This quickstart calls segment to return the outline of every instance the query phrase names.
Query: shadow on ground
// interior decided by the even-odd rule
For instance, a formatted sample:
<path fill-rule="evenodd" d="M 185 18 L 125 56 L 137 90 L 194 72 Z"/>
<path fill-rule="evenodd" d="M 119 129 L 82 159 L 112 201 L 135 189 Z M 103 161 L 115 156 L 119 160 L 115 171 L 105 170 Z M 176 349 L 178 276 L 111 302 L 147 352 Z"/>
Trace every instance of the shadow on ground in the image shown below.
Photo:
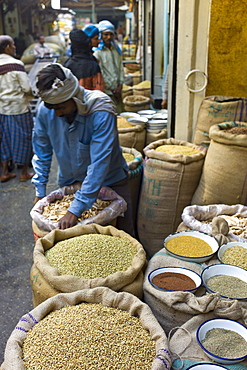
<path fill-rule="evenodd" d="M 17 174 L 17 177 L 5 183 L 0 183 L 0 202 L 1 206 L 0 215 L 0 284 L 1 290 L 0 307 L 1 319 L 0 342 L 0 364 L 3 362 L 6 343 L 12 331 L 18 322 L 22 315 L 33 309 L 32 298 L 32 293 L 29 275 L 33 259 L 32 255 L 34 246 L 34 240 L 31 222 L 30 211 L 33 206 L 33 202 L 35 195 L 34 185 L 30 182 L 19 182 L 20 169 L 14 169 L 13 172 Z M 49 181 L 47 188 L 47 194 L 52 191 L 58 188 L 56 180 L 57 174 L 57 165 L 55 159 L 52 164 L 52 168 Z"/>

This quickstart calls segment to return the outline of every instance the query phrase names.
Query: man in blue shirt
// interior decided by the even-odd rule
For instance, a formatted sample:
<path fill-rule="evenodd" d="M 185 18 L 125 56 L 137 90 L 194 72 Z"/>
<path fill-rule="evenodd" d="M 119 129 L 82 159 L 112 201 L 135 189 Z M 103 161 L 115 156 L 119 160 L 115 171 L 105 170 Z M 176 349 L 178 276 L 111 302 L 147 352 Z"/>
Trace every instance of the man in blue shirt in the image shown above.
<path fill-rule="evenodd" d="M 78 181 L 82 182 L 81 188 L 75 193 L 75 197 L 66 214 L 59 222 L 59 229 L 65 229 L 75 225 L 82 212 L 91 208 L 97 197 L 99 191 L 102 186 L 109 186 L 126 200 L 128 207 L 123 217 L 119 217 L 117 221 L 117 228 L 122 229 L 134 237 L 134 232 L 132 216 L 131 197 L 127 178 L 128 166 L 123 157 L 118 138 L 115 107 L 110 98 L 104 93 L 98 90 L 90 91 L 83 88 L 71 71 L 58 63 L 54 63 L 47 66 L 39 72 L 37 86 L 38 94 L 43 100 L 38 109 L 33 134 L 33 148 L 34 152 L 33 167 L 36 173 L 32 180 L 36 188 L 36 194 L 35 203 L 46 195 L 46 185 L 48 181 L 53 152 L 55 153 L 59 167 L 58 180 L 59 187 L 68 186 Z"/>

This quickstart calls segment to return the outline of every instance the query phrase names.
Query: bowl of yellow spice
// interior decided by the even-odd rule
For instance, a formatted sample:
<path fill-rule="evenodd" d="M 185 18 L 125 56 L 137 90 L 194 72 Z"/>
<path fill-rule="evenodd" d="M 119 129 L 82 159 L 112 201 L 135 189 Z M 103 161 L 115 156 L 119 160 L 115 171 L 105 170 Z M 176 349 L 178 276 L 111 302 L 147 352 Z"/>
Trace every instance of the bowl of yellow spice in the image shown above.
<path fill-rule="evenodd" d="M 209 234 L 203 232 L 192 230 L 187 230 L 183 231 L 176 232 L 167 236 L 164 241 L 164 246 L 168 254 L 172 256 L 180 259 L 185 261 L 192 262 L 201 263 L 206 261 L 213 257 L 213 255 L 219 250 L 219 245 L 216 238 Z"/>
<path fill-rule="evenodd" d="M 238 267 L 240 267 L 246 270 L 247 270 L 247 242 L 241 242 L 235 241 L 233 242 L 229 242 L 225 244 L 222 245 L 219 249 L 217 255 L 220 262 L 226 264 L 234 265 Z"/>
<path fill-rule="evenodd" d="M 196 334 L 196 338 L 199 345 L 209 358 L 218 363 L 225 364 L 233 364 L 241 362 L 247 358 L 247 328 L 239 322 L 233 320 L 221 318 L 213 318 L 215 319 L 208 320 L 202 323 L 198 328 Z"/>

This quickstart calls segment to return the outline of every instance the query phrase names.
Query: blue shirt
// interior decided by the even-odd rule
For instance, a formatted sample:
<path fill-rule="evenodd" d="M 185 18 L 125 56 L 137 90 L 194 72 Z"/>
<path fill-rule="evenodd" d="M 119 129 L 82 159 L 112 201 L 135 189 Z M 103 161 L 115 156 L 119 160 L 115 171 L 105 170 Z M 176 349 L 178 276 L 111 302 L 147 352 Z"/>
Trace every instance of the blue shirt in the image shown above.
<path fill-rule="evenodd" d="M 53 152 L 55 153 L 59 167 L 58 178 L 58 183 L 61 187 L 69 185 L 76 181 L 82 181 L 82 188 L 75 193 L 75 198 L 68 210 L 72 213 L 79 217 L 83 211 L 91 208 L 97 197 L 99 191 L 102 186 L 108 186 L 116 182 L 121 180 L 127 176 L 128 168 L 127 164 L 122 154 L 122 150 L 119 144 L 118 134 L 115 115 L 105 111 L 97 111 L 85 116 L 78 114 L 72 124 L 69 124 L 65 118 L 61 117 L 56 117 L 54 109 L 47 109 L 42 102 L 39 106 L 35 121 L 33 133 L 33 151 L 34 149 L 33 165 L 36 175 L 32 178 L 32 182 L 36 187 L 36 196 L 42 197 L 46 195 L 46 185 L 48 181 Z"/>

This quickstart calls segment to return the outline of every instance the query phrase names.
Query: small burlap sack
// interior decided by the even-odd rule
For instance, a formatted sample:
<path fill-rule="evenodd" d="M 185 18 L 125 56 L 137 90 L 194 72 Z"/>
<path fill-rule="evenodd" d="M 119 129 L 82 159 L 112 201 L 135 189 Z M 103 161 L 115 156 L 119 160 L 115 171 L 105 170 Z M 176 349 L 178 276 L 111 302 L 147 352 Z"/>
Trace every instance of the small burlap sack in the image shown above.
<path fill-rule="evenodd" d="M 124 147 L 133 148 L 142 153 L 145 146 L 146 134 L 146 130 L 144 126 L 142 125 L 137 125 L 135 126 L 123 128 L 118 128 L 118 132 L 119 142 L 122 147 Z"/>
<path fill-rule="evenodd" d="M 35 45 L 35 43 L 33 44 L 31 44 L 24 52 L 21 58 L 21 61 L 25 64 L 32 64 L 34 63 L 36 59 L 34 55 L 33 49 Z M 52 54 L 60 55 L 64 52 L 64 48 L 60 47 L 62 46 L 55 43 L 47 42 L 45 43 L 50 49 Z"/>
<path fill-rule="evenodd" d="M 211 141 L 207 153 L 200 181 L 196 190 L 192 198 L 191 204 L 203 205 L 216 204 L 227 204 L 232 205 L 240 203 L 240 204 L 247 205 L 247 169 L 246 165 L 247 161 L 247 134 L 242 134 L 240 135 L 228 133 L 225 129 L 237 126 L 242 123 L 235 123 L 229 122 L 211 126 L 210 129 L 209 134 Z"/>
<path fill-rule="evenodd" d="M 81 290 L 73 293 L 67 293 L 59 294 L 54 297 L 48 299 L 44 302 L 22 317 L 8 339 L 5 350 L 4 363 L 1 368 L 4 370 L 24 370 L 24 364 L 22 360 L 22 349 L 27 333 L 35 324 L 39 322 L 48 314 L 53 311 L 58 310 L 67 305 L 75 305 L 83 302 L 94 303 L 100 303 L 105 306 L 112 307 L 128 312 L 133 316 L 138 317 L 141 321 L 144 328 L 149 332 L 151 337 L 155 342 L 156 356 L 151 366 L 150 370 L 169 370 L 171 365 L 171 360 L 168 348 L 167 337 L 147 305 L 134 296 L 125 292 L 117 293 L 103 286 L 98 288 Z M 119 369 L 118 364 L 116 364 L 116 370 Z M 69 326 L 69 322 L 64 324 Z"/>
<path fill-rule="evenodd" d="M 147 131 L 146 135 L 146 139 L 145 146 L 146 146 L 155 141 L 163 139 L 167 139 L 167 129 L 166 128 L 162 129 L 159 133 L 152 133 Z"/>
<path fill-rule="evenodd" d="M 146 265 L 146 254 L 141 244 L 135 239 L 123 231 L 119 230 L 112 226 L 103 226 L 95 224 L 88 225 L 77 225 L 71 228 L 63 230 L 53 230 L 42 238 L 38 239 L 34 247 L 33 258 L 34 264 L 32 267 L 30 276 L 33 294 L 33 300 L 35 304 L 44 298 L 46 299 L 57 292 L 62 293 L 67 293 L 82 289 L 92 288 L 100 286 L 105 286 L 110 288 L 115 291 L 125 290 L 125 286 L 127 291 L 141 298 L 142 294 L 143 277 L 142 273 Z M 125 271 L 118 271 L 104 278 L 98 277 L 91 279 L 85 279 L 77 276 L 67 275 L 61 275 L 56 268 L 52 267 L 45 256 L 45 252 L 54 246 L 57 242 L 85 234 L 96 234 L 109 235 L 126 238 L 133 244 L 136 249 L 136 253 L 129 268 Z"/>
<path fill-rule="evenodd" d="M 185 261 L 178 259 L 167 254 L 165 248 L 163 248 L 151 258 L 145 271 L 143 287 L 144 298 L 144 302 L 148 304 L 162 327 L 167 334 L 174 328 L 182 325 L 196 315 L 207 313 L 212 311 L 217 316 L 228 318 L 236 319 L 240 317 L 243 309 L 247 310 L 247 302 L 236 300 L 222 298 L 218 293 L 206 293 L 206 290 L 203 285 L 194 293 L 182 291 L 164 292 L 153 287 L 148 280 L 148 276 L 150 272 L 158 268 L 171 266 L 187 268 L 201 275 L 204 266 L 220 263 L 215 257 L 208 261 L 207 264 L 198 264 Z"/>
<path fill-rule="evenodd" d="M 199 109 L 198 114 L 195 130 L 195 134 L 193 140 L 194 144 L 203 146 L 208 147 L 209 143 L 210 143 L 209 132 L 210 127 L 215 124 L 230 121 L 241 121 L 246 122 L 247 120 L 246 109 L 247 111 L 247 98 L 236 97 L 216 96 L 211 96 L 204 98 Z"/>
<path fill-rule="evenodd" d="M 225 313 L 218 310 L 213 312 L 197 315 L 193 317 L 181 326 L 169 334 L 168 338 L 170 351 L 171 351 L 172 359 L 176 361 L 173 362 L 173 368 L 176 369 L 184 370 L 190 365 L 203 362 L 209 362 L 215 364 L 205 353 L 201 348 L 197 341 L 196 336 L 196 332 L 199 326 L 205 321 L 216 318 L 225 318 L 237 321 L 242 324 L 246 326 L 247 322 L 247 309 L 239 310 L 236 306 L 236 309 L 231 310 L 227 316 L 225 316 Z M 247 360 L 245 360 L 240 363 L 227 365 L 223 364 L 222 365 L 227 368 L 234 370 L 246 370 Z M 179 358 L 179 361 L 174 359 Z"/>
<path fill-rule="evenodd" d="M 129 95 L 131 96 L 127 96 L 123 99 L 124 107 L 125 111 L 131 112 L 135 112 L 135 113 L 141 110 L 149 109 L 150 107 L 150 98 L 145 96 L 137 95 L 139 96 L 133 95 Z"/>
<path fill-rule="evenodd" d="M 78 222 L 78 224 L 85 224 L 96 223 L 101 225 L 105 225 L 109 224 L 119 216 L 126 211 L 127 207 L 125 200 L 109 187 L 102 187 L 99 192 L 97 198 L 103 200 L 107 200 L 112 201 L 110 205 L 106 207 L 96 215 L 83 220 Z M 50 232 L 50 231 L 58 228 L 58 222 L 54 222 L 48 219 L 43 215 L 44 207 L 55 201 L 55 200 L 62 199 L 64 195 L 70 194 L 74 194 L 78 188 L 73 189 L 69 193 L 67 190 L 68 187 L 64 187 L 59 189 L 52 192 L 48 195 L 37 202 L 30 212 L 30 215 L 36 226 L 40 229 L 46 232 Z"/>
<path fill-rule="evenodd" d="M 183 211 L 181 216 L 183 223 L 183 225 L 189 229 L 194 230 L 201 231 L 209 234 L 213 234 L 213 229 L 212 225 L 213 221 L 217 218 L 224 220 L 220 215 L 233 216 L 238 217 L 247 218 L 247 207 L 240 204 L 233 205 L 219 204 L 211 204 L 213 205 L 203 206 L 194 205 L 185 207 Z M 229 239 L 221 241 L 225 243 L 229 241 L 236 241 L 246 242 L 247 238 L 242 237 L 237 234 L 230 232 L 229 227 L 227 232 L 223 232 L 219 224 L 218 234 L 222 234 Z M 229 226 L 234 226 L 233 221 L 231 221 L 231 217 L 229 217 Z M 181 231 L 182 226 L 181 224 L 180 229 Z M 212 218 L 212 223 L 209 222 L 211 220 Z M 202 222 L 207 220 L 208 222 Z M 246 231 L 246 237 L 247 235 L 247 229 Z M 239 233 L 239 231 L 235 230 Z M 221 245 L 222 243 L 218 243 Z"/>
<path fill-rule="evenodd" d="M 191 205 L 191 199 L 199 182 L 206 152 L 205 148 L 197 147 L 191 143 L 180 141 L 171 138 L 155 141 L 144 148 L 145 160 L 143 164 L 143 179 L 141 185 L 137 225 L 139 239 L 148 254 L 149 258 L 162 248 L 164 238 L 175 231 L 181 221 L 181 214 L 185 206 Z M 200 153 L 189 155 L 183 155 L 179 154 L 173 155 L 162 152 L 157 152 L 155 148 L 162 145 L 180 145 L 199 149 Z"/>

